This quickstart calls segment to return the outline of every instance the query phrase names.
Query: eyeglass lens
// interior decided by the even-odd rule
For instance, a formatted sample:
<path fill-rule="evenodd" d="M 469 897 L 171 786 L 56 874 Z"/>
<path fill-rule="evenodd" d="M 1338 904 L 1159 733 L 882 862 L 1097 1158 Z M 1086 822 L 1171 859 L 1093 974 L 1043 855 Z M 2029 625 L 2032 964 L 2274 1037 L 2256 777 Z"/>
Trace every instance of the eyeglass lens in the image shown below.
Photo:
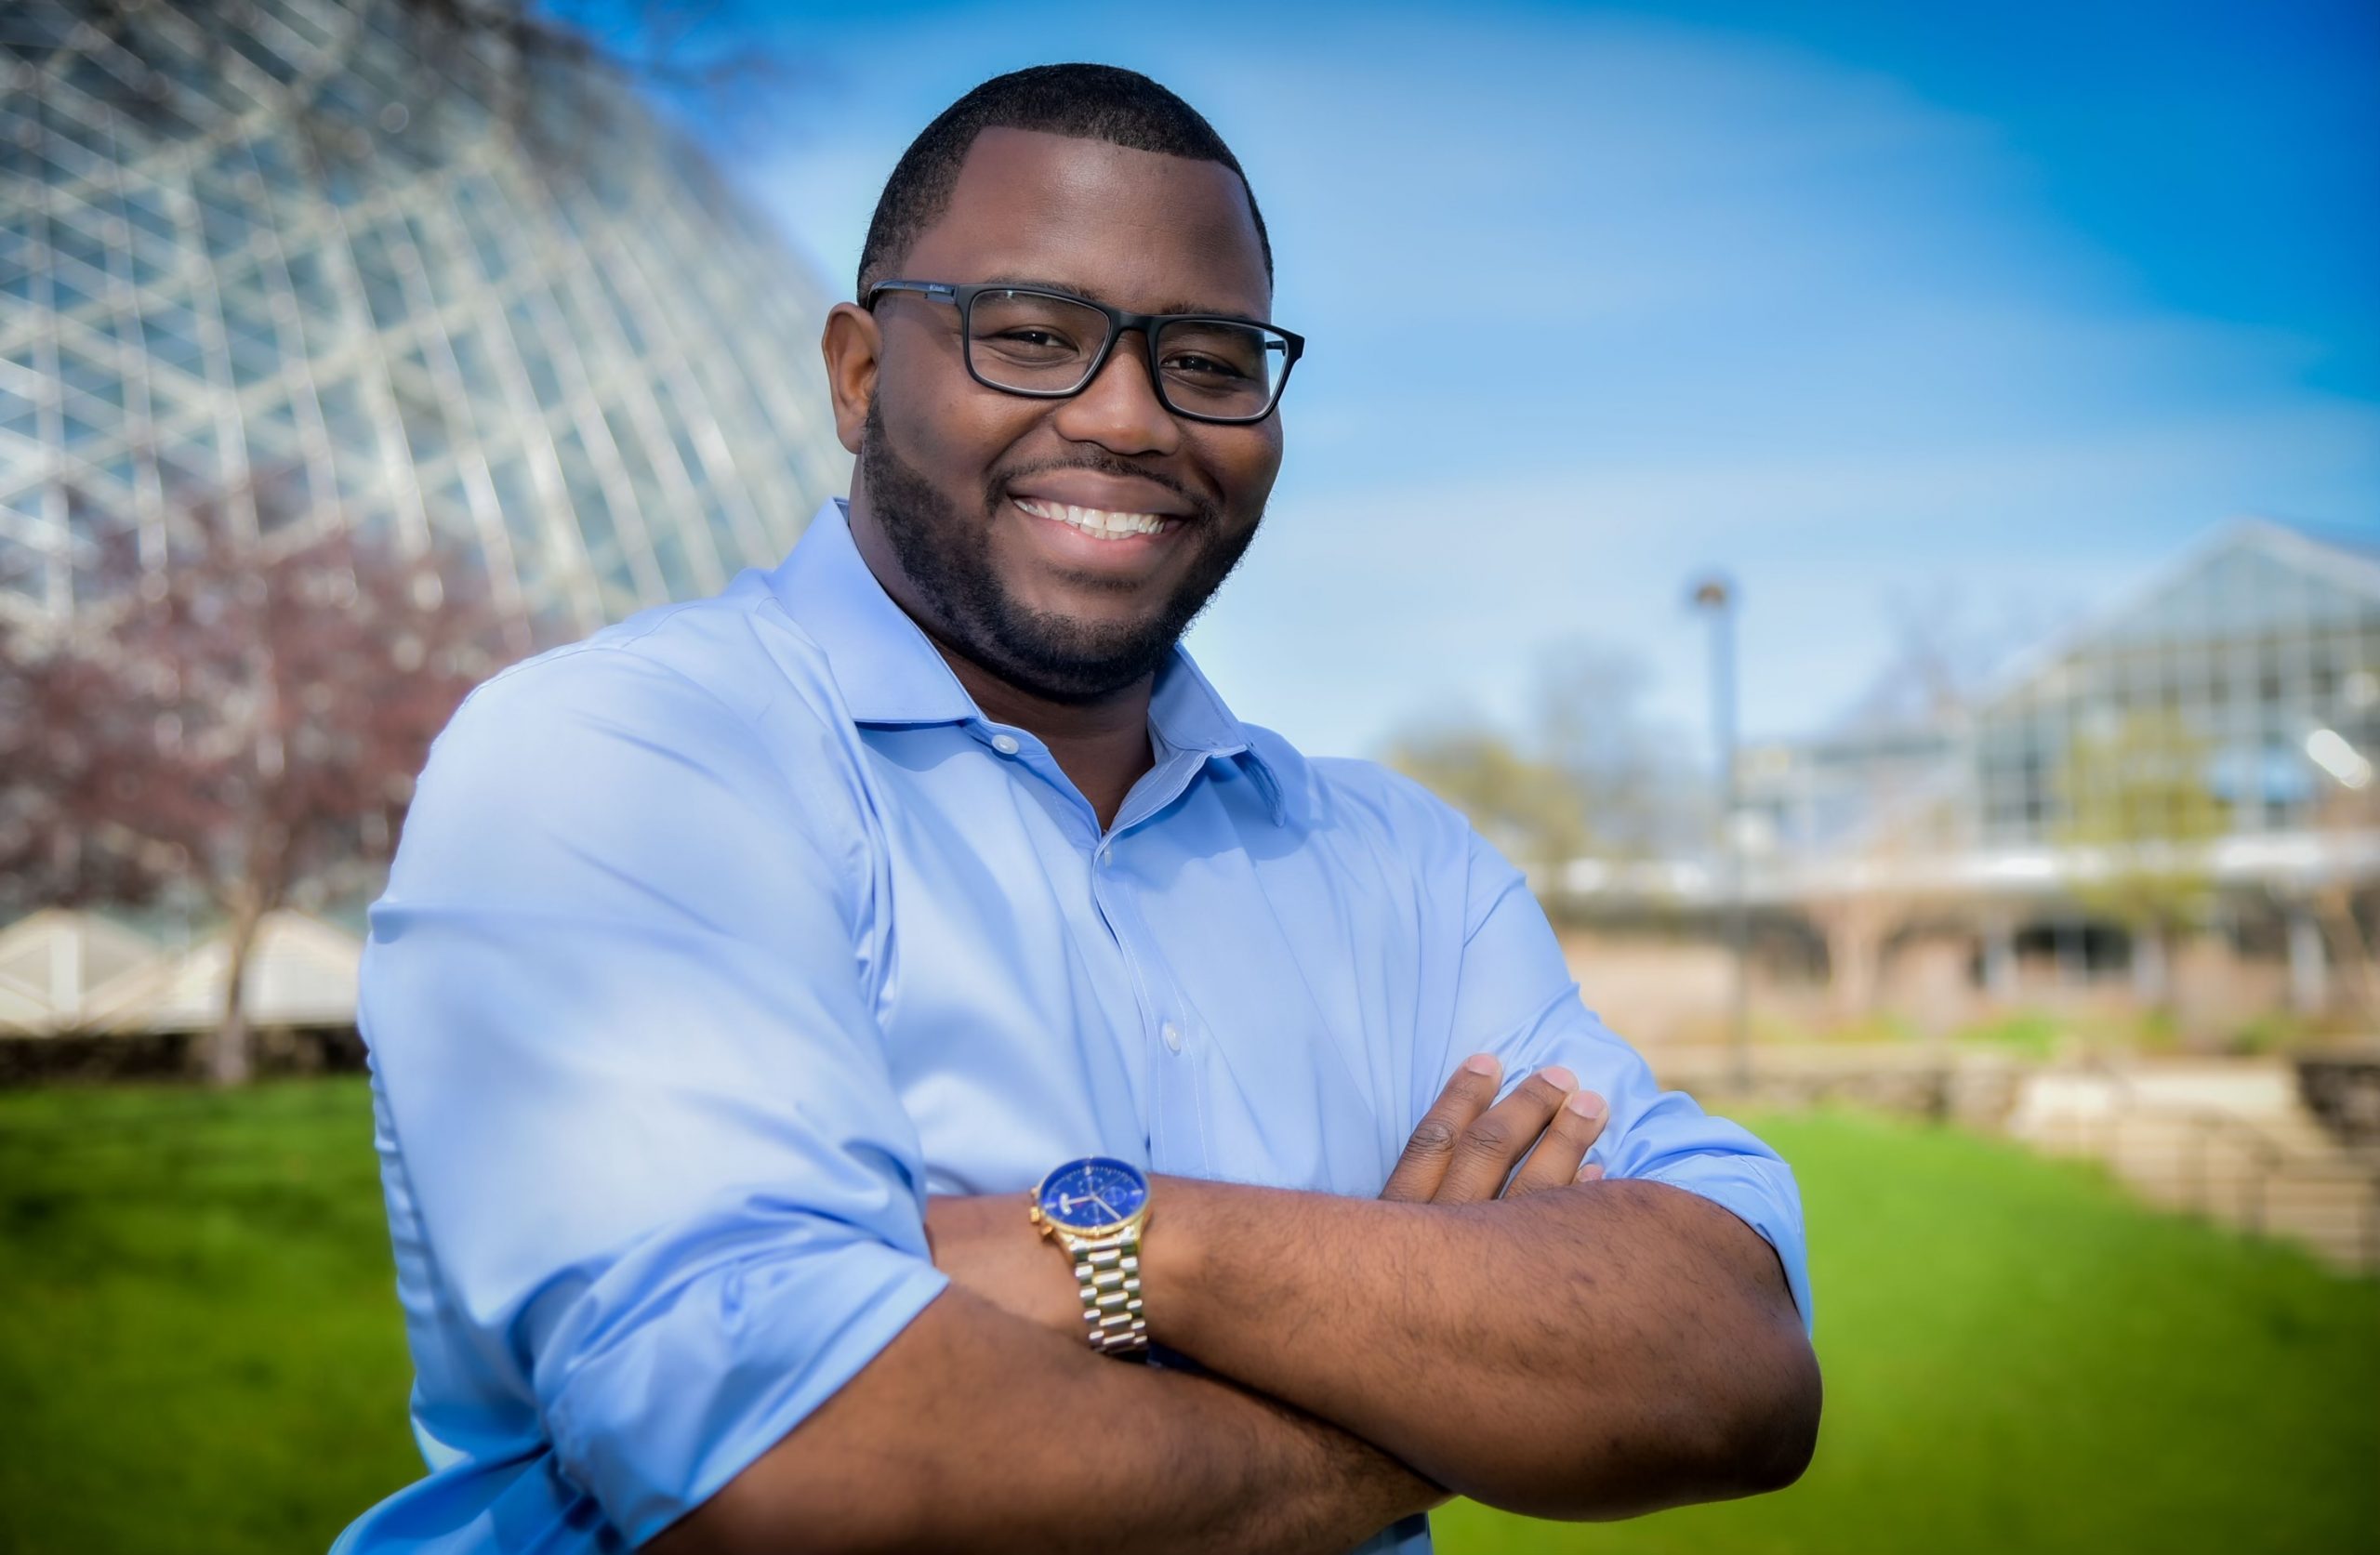
<path fill-rule="evenodd" d="M 1065 393 L 1082 386 L 1106 340 L 1108 319 L 1094 308 L 1049 293 L 985 290 L 975 296 L 968 324 L 967 345 L 973 372 L 997 387 L 1034 393 Z M 1172 408 L 1187 415 L 1231 418 L 1259 417 L 1269 408 L 1288 368 L 1287 340 L 1268 327 L 1217 320 L 1191 319 L 1168 322 L 1157 333 L 1160 397 Z"/>

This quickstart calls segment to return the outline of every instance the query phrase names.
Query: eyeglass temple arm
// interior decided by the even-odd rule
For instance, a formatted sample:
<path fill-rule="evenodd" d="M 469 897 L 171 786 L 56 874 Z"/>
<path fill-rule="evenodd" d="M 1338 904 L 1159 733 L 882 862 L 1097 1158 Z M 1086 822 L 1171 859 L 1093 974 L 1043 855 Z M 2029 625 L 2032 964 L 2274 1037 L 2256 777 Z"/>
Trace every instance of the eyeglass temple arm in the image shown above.
<path fill-rule="evenodd" d="M 912 292 L 936 297 L 956 300 L 956 287 L 944 283 L 900 280 L 879 282 L 868 289 L 865 303 L 870 307 L 879 294 L 892 291 Z"/>

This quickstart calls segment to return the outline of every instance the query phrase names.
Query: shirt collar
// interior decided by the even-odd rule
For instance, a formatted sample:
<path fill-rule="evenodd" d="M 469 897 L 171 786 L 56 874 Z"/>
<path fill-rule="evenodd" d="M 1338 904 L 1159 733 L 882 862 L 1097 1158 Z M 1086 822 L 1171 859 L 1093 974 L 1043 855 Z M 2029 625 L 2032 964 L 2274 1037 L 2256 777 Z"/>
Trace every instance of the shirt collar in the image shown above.
<path fill-rule="evenodd" d="M 776 597 L 824 653 L 856 723 L 898 727 L 981 721 L 983 714 L 932 641 L 884 589 L 858 551 L 849 528 L 847 501 L 837 497 L 824 506 L 770 579 Z M 1151 730 L 1161 746 L 1238 763 L 1256 780 L 1276 825 L 1286 821 L 1282 778 L 1179 643 L 1154 678 L 1150 711 Z"/>
<path fill-rule="evenodd" d="M 979 709 L 926 635 L 883 589 L 858 551 L 849 530 L 846 503 L 839 497 L 824 506 L 771 578 L 774 590 L 787 611 L 823 651 L 853 718 L 863 724 L 910 725 L 969 721 L 982 718 Z"/>

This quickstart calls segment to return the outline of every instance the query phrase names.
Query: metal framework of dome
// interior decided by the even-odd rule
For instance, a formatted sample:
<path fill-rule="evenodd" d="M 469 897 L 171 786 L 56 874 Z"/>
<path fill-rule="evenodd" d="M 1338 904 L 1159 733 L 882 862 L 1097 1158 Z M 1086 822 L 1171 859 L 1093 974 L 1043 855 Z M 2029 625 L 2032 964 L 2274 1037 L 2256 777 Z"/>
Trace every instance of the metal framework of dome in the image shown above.
<path fill-rule="evenodd" d="M 413 553 L 441 544 L 483 571 L 492 599 L 538 643 L 572 637 L 642 606 L 715 590 L 740 566 L 774 562 L 847 472 L 814 363 L 824 288 L 714 178 L 700 155 L 610 77 L 516 49 L 490 30 L 437 25 L 446 8 L 387 0 L 164 0 L 115 5 L 34 0 L 0 7 L 0 612 L 60 620 L 87 601 L 112 538 L 161 565 L 177 504 L 213 503 L 271 546 L 345 524 Z"/>

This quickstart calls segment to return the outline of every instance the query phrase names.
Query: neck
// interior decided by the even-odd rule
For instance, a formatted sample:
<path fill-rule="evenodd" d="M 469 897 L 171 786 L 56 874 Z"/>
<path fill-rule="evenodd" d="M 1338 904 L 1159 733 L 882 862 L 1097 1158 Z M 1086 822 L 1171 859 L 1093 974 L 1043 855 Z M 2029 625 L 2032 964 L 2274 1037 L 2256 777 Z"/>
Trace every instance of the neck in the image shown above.
<path fill-rule="evenodd" d="M 1055 702 L 1012 683 L 961 653 L 929 626 L 919 624 L 988 719 L 1025 729 L 1042 740 L 1055 760 L 1094 809 L 1103 830 L 1111 824 L 1131 785 L 1155 764 L 1147 719 L 1154 678 L 1146 675 L 1110 694 L 1090 702 Z"/>
<path fill-rule="evenodd" d="M 1047 745 L 1054 760 L 1092 807 L 1103 831 L 1109 827 L 1131 786 L 1155 764 L 1147 725 L 1155 675 L 1144 676 L 1112 692 L 1086 701 L 1057 701 L 1014 682 L 964 652 L 928 617 L 887 542 L 855 494 L 849 512 L 854 543 L 866 565 L 887 593 L 925 634 L 988 720 L 1026 730 Z"/>

